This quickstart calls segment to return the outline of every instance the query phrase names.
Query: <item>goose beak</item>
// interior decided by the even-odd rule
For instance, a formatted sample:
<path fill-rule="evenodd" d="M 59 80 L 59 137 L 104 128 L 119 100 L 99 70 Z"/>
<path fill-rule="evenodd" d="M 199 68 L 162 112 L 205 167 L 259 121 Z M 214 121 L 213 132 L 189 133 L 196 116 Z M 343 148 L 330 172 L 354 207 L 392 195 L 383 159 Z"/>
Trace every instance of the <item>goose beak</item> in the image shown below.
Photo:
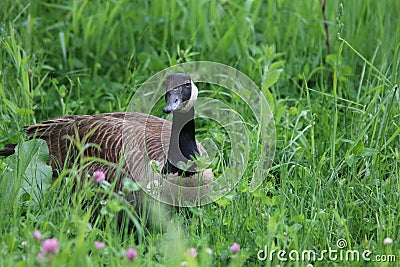
<path fill-rule="evenodd" d="M 180 109 L 179 108 L 181 104 L 181 95 L 179 90 L 175 90 L 177 91 L 171 91 L 167 93 L 166 98 L 166 105 L 164 106 L 163 111 L 168 114 L 178 109 Z"/>

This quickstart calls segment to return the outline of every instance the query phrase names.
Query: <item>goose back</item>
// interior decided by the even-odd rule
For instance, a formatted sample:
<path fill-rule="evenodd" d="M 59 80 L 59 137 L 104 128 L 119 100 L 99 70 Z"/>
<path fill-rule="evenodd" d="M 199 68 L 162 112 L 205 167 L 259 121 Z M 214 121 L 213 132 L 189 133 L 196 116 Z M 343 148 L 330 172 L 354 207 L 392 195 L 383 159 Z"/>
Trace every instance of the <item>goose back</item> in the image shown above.
<path fill-rule="evenodd" d="M 112 182 L 117 179 L 115 190 L 122 190 L 122 177 L 128 177 L 135 181 L 144 181 L 145 177 L 149 177 L 150 161 L 156 161 L 160 172 L 165 163 L 169 147 L 172 125 L 170 121 L 146 114 L 131 112 L 117 112 L 94 115 L 82 115 L 66 116 L 46 121 L 26 128 L 28 138 L 40 138 L 45 140 L 49 148 L 51 166 L 57 170 L 64 166 L 70 167 L 74 164 L 73 160 L 77 158 L 78 150 L 73 140 L 84 140 L 87 145 L 82 156 L 104 159 L 108 163 L 94 162 L 85 167 L 85 172 L 91 174 L 95 171 L 100 170 L 106 174 L 108 181 Z M 201 155 L 206 154 L 205 150 L 200 143 L 195 141 Z M 178 178 L 170 178 L 171 183 L 177 183 Z"/>

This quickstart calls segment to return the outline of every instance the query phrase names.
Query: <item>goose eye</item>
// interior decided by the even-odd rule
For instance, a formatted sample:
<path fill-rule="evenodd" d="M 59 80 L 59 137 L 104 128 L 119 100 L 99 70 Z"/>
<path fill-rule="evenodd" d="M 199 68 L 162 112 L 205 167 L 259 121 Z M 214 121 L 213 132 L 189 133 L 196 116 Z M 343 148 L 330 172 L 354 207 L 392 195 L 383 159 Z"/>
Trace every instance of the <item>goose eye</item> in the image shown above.
<path fill-rule="evenodd" d="M 186 87 L 190 87 L 191 85 L 191 83 L 190 82 L 186 82 L 185 85 Z"/>

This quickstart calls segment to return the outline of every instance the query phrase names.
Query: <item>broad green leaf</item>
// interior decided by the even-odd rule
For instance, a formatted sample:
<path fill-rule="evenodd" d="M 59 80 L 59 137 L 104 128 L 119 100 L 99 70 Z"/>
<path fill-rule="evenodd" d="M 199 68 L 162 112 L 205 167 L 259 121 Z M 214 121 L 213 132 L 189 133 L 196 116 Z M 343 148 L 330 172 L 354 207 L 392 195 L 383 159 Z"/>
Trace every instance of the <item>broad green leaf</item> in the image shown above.
<path fill-rule="evenodd" d="M 364 150 L 364 142 L 361 140 L 360 140 L 353 149 L 353 150 L 356 156 L 357 154 L 357 156 L 361 155 L 361 154 Z"/>
<path fill-rule="evenodd" d="M 9 156 L 6 160 L 7 166 L 3 171 L 0 183 L 0 197 L 3 208 L 3 215 L 14 206 L 17 200 L 21 201 L 30 199 L 38 203 L 51 182 L 52 170 L 46 163 L 49 153 L 46 141 L 38 139 L 25 142 L 16 147 L 16 154 Z"/>
<path fill-rule="evenodd" d="M 270 71 L 267 73 L 262 85 L 262 90 L 264 91 L 269 88 L 277 82 L 283 70 L 284 69 L 277 69 Z"/>
<path fill-rule="evenodd" d="M 17 108 L 16 110 L 16 114 L 21 115 L 33 115 L 34 113 L 35 112 L 31 109 L 23 108 Z"/>
<path fill-rule="evenodd" d="M 285 60 L 282 60 L 272 63 L 270 67 L 269 66 L 269 71 L 277 70 L 284 66 L 286 62 Z"/>

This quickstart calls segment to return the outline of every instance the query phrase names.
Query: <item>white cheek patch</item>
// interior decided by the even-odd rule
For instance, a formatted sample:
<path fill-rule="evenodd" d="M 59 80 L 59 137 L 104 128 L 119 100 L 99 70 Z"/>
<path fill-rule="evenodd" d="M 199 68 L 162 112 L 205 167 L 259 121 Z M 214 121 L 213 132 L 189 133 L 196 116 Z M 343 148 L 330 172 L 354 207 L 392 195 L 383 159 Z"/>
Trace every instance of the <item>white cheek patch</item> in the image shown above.
<path fill-rule="evenodd" d="M 185 106 L 180 109 L 181 112 L 188 112 L 194 105 L 197 99 L 198 93 L 198 89 L 196 85 L 191 80 L 191 94 L 190 98 L 187 102 Z"/>

